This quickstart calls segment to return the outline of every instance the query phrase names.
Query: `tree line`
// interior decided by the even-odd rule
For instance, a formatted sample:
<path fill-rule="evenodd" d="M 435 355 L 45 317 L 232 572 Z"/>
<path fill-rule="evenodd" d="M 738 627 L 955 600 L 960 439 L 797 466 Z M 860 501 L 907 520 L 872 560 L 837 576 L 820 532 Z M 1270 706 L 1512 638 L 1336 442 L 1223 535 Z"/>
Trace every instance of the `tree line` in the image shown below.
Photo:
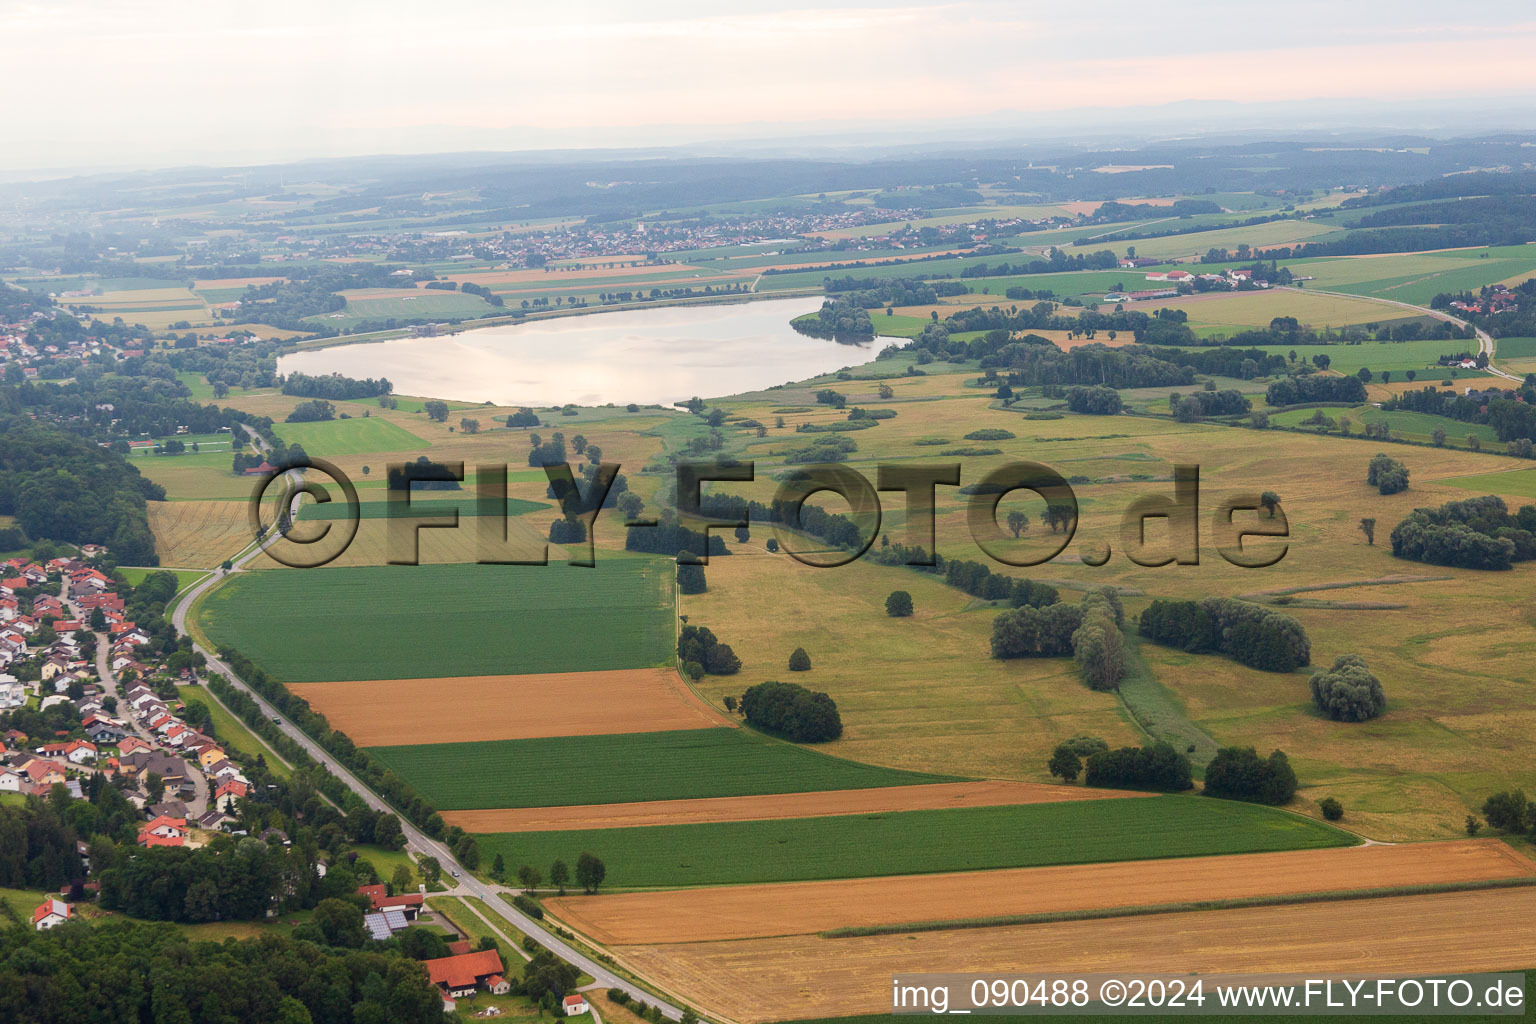
<path fill-rule="evenodd" d="M 1138 617 L 1138 627 L 1142 636 L 1158 644 L 1193 653 L 1218 652 L 1248 666 L 1274 672 L 1288 672 L 1310 663 L 1310 641 L 1300 623 L 1292 617 L 1264 606 L 1231 598 L 1213 597 L 1198 601 L 1158 599 Z"/>

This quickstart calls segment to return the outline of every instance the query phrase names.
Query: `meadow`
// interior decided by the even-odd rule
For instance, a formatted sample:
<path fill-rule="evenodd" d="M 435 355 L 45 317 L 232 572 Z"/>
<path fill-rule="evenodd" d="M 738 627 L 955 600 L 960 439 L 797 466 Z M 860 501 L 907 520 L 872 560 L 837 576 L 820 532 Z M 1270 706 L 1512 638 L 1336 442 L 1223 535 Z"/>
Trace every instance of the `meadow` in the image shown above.
<path fill-rule="evenodd" d="M 1483 494 L 1494 494 L 1509 497 L 1536 499 L 1536 470 L 1526 469 L 1517 469 L 1504 472 L 1495 472 L 1448 479 L 1443 482 L 1447 485 Z"/>
<path fill-rule="evenodd" d="M 501 853 L 508 864 L 545 864 L 589 850 L 600 855 L 608 869 L 607 884 L 615 888 L 737 884 L 964 871 L 1353 845 L 1356 838 L 1318 822 L 1255 805 L 1193 797 L 1165 797 L 1157 799 L 1094 801 L 709 824 L 584 831 L 498 834 L 479 839 L 484 857 Z"/>
<path fill-rule="evenodd" d="M 1501 359 L 1523 359 L 1536 358 L 1536 338 L 1528 338 L 1504 337 L 1497 339 L 1496 356 Z"/>
<path fill-rule="evenodd" d="M 274 432 L 287 444 L 299 444 L 312 456 L 329 459 L 335 456 L 379 452 L 401 452 L 423 455 L 429 443 L 419 436 L 380 416 L 356 416 L 347 419 L 302 423 L 279 423 L 274 425 Z"/>
<path fill-rule="evenodd" d="M 1356 373 L 1362 368 L 1368 368 L 1379 378 L 1381 371 L 1391 372 L 1396 380 L 1405 381 L 1404 371 L 1412 370 L 1416 373 L 1418 386 L 1437 385 L 1443 379 L 1452 379 L 1451 368 L 1437 366 L 1438 356 L 1477 351 L 1477 341 L 1441 340 L 1417 340 L 1400 342 L 1364 342 L 1357 344 L 1345 344 L 1296 346 L 1274 345 L 1259 346 L 1263 351 L 1285 356 L 1295 350 L 1299 360 L 1310 361 L 1313 355 L 1328 355 L 1329 369 L 1346 374 Z M 1487 376 L 1479 371 L 1455 369 L 1455 379 L 1473 379 Z"/>
<path fill-rule="evenodd" d="M 658 732 L 368 748 L 381 762 L 409 781 L 441 810 L 579 805 L 910 785 L 952 779 L 861 764 L 762 736 L 748 730 L 721 727 Z"/>
<path fill-rule="evenodd" d="M 436 565 L 350 567 L 241 573 L 205 598 L 198 614 L 211 641 L 235 646 L 281 681 L 486 675 L 646 667 L 667 662 L 672 655 L 673 635 L 670 610 L 672 574 L 661 560 L 609 557 L 590 569 L 549 566 Z"/>
<path fill-rule="evenodd" d="M 1486 424 L 1470 424 L 1445 417 L 1405 410 L 1388 411 L 1370 406 L 1350 408 L 1329 408 L 1321 410 L 1324 415 L 1337 421 L 1342 417 L 1350 419 L 1352 432 L 1361 434 L 1363 425 L 1387 424 L 1394 437 L 1425 443 L 1431 442 L 1436 428 L 1446 431 L 1446 444 L 1466 448 L 1466 437 L 1476 437 L 1481 445 L 1497 450 L 1497 437 L 1494 428 Z M 1270 424 L 1309 429 L 1304 422 L 1317 413 L 1316 409 L 1295 409 L 1271 414 Z"/>

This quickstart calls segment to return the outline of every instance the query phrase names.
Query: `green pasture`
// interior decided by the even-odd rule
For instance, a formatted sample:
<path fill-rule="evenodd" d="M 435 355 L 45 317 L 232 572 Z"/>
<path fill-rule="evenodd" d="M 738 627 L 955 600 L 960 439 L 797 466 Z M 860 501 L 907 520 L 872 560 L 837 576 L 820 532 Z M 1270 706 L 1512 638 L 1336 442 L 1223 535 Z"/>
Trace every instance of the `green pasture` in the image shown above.
<path fill-rule="evenodd" d="M 1347 846 L 1357 841 L 1352 836 L 1320 822 L 1257 805 L 1188 796 L 1141 798 L 654 827 L 499 834 L 480 837 L 482 857 L 502 856 L 507 864 L 570 862 L 582 851 L 595 852 L 607 866 L 606 884 L 617 887 L 715 885 L 960 871 Z"/>
<path fill-rule="evenodd" d="M 443 810 L 574 805 L 872 788 L 954 780 L 946 777 L 873 766 L 835 758 L 808 748 L 774 740 L 747 729 L 718 728 L 642 733 L 369 748 L 386 766 L 411 782 L 433 804 Z"/>
<path fill-rule="evenodd" d="M 592 568 L 460 564 L 350 567 L 241 573 L 210 594 L 200 607 L 201 624 L 213 643 L 233 645 L 281 681 L 464 676 L 636 668 L 665 664 L 673 655 L 671 564 L 663 559 L 605 557 Z"/>

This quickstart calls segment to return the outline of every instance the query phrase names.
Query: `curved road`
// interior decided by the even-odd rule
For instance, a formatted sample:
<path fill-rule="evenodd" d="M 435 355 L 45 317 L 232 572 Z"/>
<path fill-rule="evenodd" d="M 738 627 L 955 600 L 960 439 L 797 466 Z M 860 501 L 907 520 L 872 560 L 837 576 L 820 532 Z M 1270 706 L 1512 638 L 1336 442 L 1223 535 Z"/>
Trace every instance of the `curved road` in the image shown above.
<path fill-rule="evenodd" d="M 1471 326 L 1467 321 L 1445 312 L 1390 299 L 1317 289 L 1305 289 L 1305 291 L 1323 294 L 1331 294 L 1375 302 L 1407 310 L 1422 315 L 1427 315 L 1463 328 Z M 1489 361 L 1486 371 L 1499 377 L 1519 383 L 1523 383 L 1524 377 L 1498 368 L 1492 361 L 1495 351 L 1495 342 L 1482 328 L 1472 326 L 1480 343 L 1480 350 L 1488 355 Z M 1281 286 L 1283 290 L 1303 291 L 1303 289 Z"/>
<path fill-rule="evenodd" d="M 610 971 L 607 967 L 553 935 L 498 897 L 505 889 L 483 882 L 462 866 L 444 844 L 434 841 L 401 815 L 400 822 L 408 850 L 437 858 L 454 883 L 453 894 L 476 896 L 512 926 L 595 979 L 594 987 L 620 989 L 659 1008 L 664 1016 L 673 1020 L 680 1019 L 682 1010 Z M 246 693 L 269 718 L 277 720 L 280 729 L 303 748 L 318 763 L 342 781 L 374 809 L 398 813 L 300 729 L 292 724 L 213 653 L 194 640 L 194 649 L 205 656 L 210 669 L 222 673 L 234 687 Z M 199 597 L 223 580 L 223 574 L 214 574 L 185 591 L 176 605 L 171 621 L 178 632 L 187 634 L 186 613 Z M 238 571 L 279 537 L 275 531 L 258 544 L 253 544 L 233 560 L 233 571 Z"/>

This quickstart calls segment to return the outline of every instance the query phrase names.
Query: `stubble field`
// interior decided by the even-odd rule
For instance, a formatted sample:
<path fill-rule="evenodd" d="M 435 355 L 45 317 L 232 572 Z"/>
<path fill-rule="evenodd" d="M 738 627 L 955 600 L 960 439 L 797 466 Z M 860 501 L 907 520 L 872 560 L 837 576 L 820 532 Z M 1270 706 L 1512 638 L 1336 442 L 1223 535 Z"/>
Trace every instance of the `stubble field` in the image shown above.
<path fill-rule="evenodd" d="M 1522 878 L 1536 875 L 1536 864 L 1496 839 L 1390 846 L 1376 846 L 1030 868 L 981 872 L 692 889 L 674 892 L 624 893 L 593 897 L 573 895 L 548 901 L 548 906 L 569 926 L 604 944 L 635 945 L 756 938 L 862 928 L 1217 901 Z"/>
<path fill-rule="evenodd" d="M 996 974 L 1124 972 L 1128 964 L 1147 974 L 1316 972 L 1321 964 L 1335 971 L 1378 976 L 1427 976 L 1457 972 L 1517 970 L 1529 962 L 1536 941 L 1536 887 L 1509 891 L 1454 893 L 1272 907 L 839 939 L 792 936 L 750 940 L 616 947 L 619 962 L 672 991 L 743 1024 L 888 1012 L 891 1007 L 890 977 L 909 972 L 969 973 L 981 966 Z"/>

